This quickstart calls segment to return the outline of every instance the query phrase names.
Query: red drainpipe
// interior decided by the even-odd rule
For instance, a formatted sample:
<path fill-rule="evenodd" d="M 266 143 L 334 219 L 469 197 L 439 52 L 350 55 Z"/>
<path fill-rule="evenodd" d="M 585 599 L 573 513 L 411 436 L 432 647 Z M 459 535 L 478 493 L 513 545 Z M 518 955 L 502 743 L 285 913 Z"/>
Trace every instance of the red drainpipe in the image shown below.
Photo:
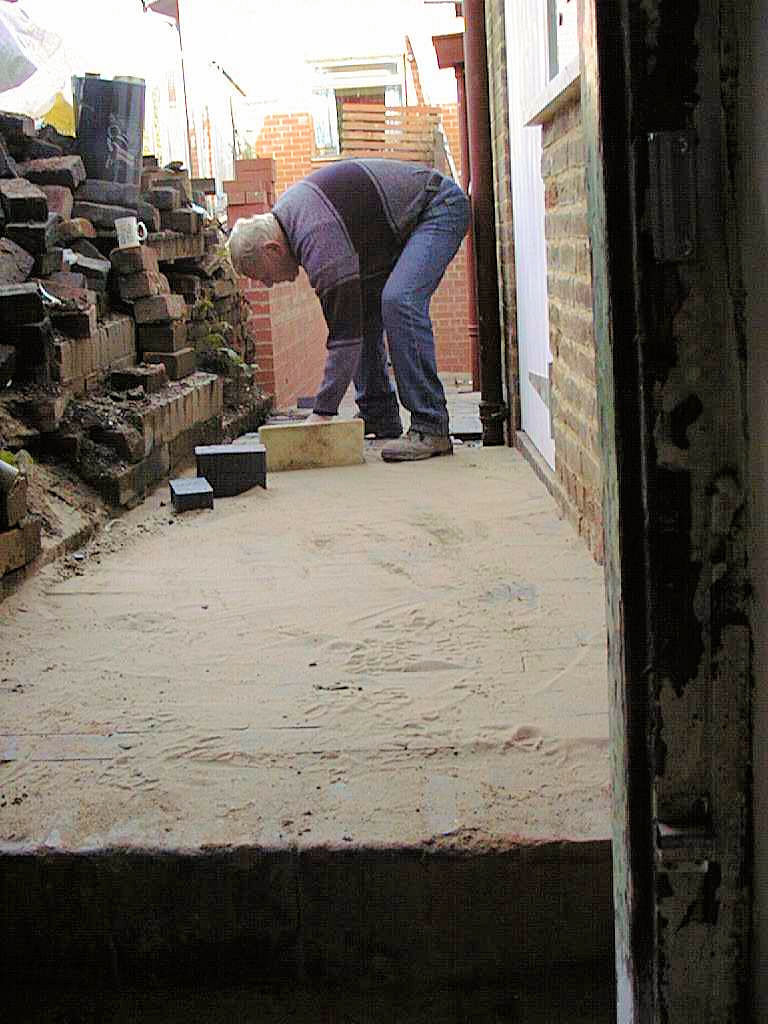
<path fill-rule="evenodd" d="M 461 186 L 469 195 L 470 187 L 470 160 L 467 127 L 467 111 L 464 60 L 464 37 L 462 32 L 432 37 L 439 69 L 454 67 L 457 86 L 459 142 L 460 146 Z M 478 338 L 476 285 L 475 276 L 472 233 L 470 230 L 466 238 L 467 314 L 468 320 L 467 329 L 470 345 L 472 384 L 473 390 L 480 391 L 480 372 Z"/>
<path fill-rule="evenodd" d="M 499 445 L 504 443 L 504 423 L 506 411 L 503 395 L 502 350 L 500 321 L 491 140 L 484 0 L 465 0 L 463 7 L 465 21 L 464 48 L 469 159 L 471 187 L 472 225 L 475 258 L 480 382 L 480 411 L 484 445 Z"/>
<path fill-rule="evenodd" d="M 468 331 L 470 342 L 473 390 L 479 391 L 481 378 L 480 369 L 478 336 L 477 301 L 474 256 L 473 232 L 469 231 L 466 246 L 468 289 Z M 461 159 L 461 187 L 469 194 L 470 188 L 470 160 L 467 130 L 467 107 L 464 63 L 455 67 L 457 85 Z"/>

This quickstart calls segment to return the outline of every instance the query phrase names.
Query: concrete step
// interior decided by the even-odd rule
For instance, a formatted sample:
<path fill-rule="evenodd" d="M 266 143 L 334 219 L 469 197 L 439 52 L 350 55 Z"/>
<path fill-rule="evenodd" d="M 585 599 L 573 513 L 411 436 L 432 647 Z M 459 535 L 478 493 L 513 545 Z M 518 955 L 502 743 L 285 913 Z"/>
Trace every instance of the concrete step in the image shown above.
<path fill-rule="evenodd" d="M 611 848 L 608 840 L 520 842 L 501 838 L 478 846 L 445 839 L 416 846 L 248 847 L 184 849 L 100 848 L 73 851 L 6 843 L 0 849 L 2 968 L 15 982 L 66 983 L 77 977 L 79 985 L 140 983 L 145 979 L 194 981 L 198 985 L 280 978 L 357 984 L 379 980 L 436 986 L 498 984 L 514 973 L 544 972 L 612 959 Z"/>
<path fill-rule="evenodd" d="M 191 1021 L 203 1021 L 207 1024 L 287 1024 L 339 1024 L 343 1022 L 366 1024 L 574 1024 L 611 1024 L 615 1019 L 613 961 L 598 961 L 578 969 L 554 969 L 543 973 L 516 975 L 513 965 L 505 984 L 435 987 L 431 985 L 407 986 L 380 981 L 362 986 L 280 982 L 209 988 L 194 986 L 154 987 L 150 984 L 119 989 L 87 990 L 77 987 L 49 989 L 25 994 L 18 1018 L 30 1024 L 57 1022 L 109 1022 L 113 1024 L 186 1024 Z"/>

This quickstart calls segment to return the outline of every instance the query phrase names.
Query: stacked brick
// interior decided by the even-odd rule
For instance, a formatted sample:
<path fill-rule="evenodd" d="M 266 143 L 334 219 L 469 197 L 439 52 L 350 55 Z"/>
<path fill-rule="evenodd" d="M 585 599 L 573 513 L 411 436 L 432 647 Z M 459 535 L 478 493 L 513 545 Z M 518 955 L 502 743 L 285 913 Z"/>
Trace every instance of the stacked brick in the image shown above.
<path fill-rule="evenodd" d="M 276 181 L 277 169 L 275 160 L 268 158 L 235 160 L 235 179 L 224 183 L 224 189 L 230 206 L 236 206 L 241 209 L 241 216 L 268 211 L 274 203 L 277 192 Z"/>
<path fill-rule="evenodd" d="M 187 308 L 183 295 L 172 294 L 168 278 L 159 271 L 158 257 L 150 247 L 116 248 L 111 255 L 112 266 L 117 278 L 117 285 L 121 299 L 132 306 L 138 333 L 139 352 L 143 363 L 163 365 L 168 377 L 173 380 L 179 380 L 190 375 L 196 368 L 195 350 L 186 345 L 185 329 Z"/>
<path fill-rule="evenodd" d="M 307 175 L 314 169 L 313 160 L 315 149 L 314 127 L 311 114 L 307 112 L 280 113 L 268 114 L 264 117 L 261 130 L 255 144 L 258 152 L 270 154 L 275 163 L 276 173 L 276 194 L 280 194 L 289 186 Z M 236 170 L 236 178 L 241 176 Z"/>
<path fill-rule="evenodd" d="M 24 446 L 41 458 L 63 459 L 112 502 L 134 503 L 197 444 L 219 442 L 240 424 L 251 430 L 266 414 L 266 404 L 253 383 L 253 345 L 245 329 L 249 312 L 225 253 L 226 236 L 195 202 L 190 179 L 181 167 L 160 168 L 148 157 L 138 185 L 88 179 L 75 141 L 48 128 L 36 132 L 33 121 L 21 115 L 0 113 L 0 387 L 0 406 L 25 423 Z M 132 248 L 117 248 L 116 219 L 134 215 L 147 229 L 146 243 Z M 167 432 L 161 444 L 145 444 L 144 421 L 162 403 L 177 434 Z M 0 427 L 0 450 L 19 451 L 18 442 Z M 22 550 L 20 534 L 14 534 L 17 553 Z M 24 533 L 27 554 L 35 547 Z"/>
<path fill-rule="evenodd" d="M 10 462 L 2 461 L 0 465 L 0 577 L 22 568 L 34 560 L 41 550 L 41 522 L 39 517 L 29 514 L 27 502 L 27 479 Z"/>

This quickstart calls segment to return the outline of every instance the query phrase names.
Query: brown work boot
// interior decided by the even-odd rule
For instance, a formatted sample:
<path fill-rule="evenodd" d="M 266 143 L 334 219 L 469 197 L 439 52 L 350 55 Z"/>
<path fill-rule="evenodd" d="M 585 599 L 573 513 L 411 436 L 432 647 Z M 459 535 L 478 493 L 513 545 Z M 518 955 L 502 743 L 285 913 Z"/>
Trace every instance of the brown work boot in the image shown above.
<path fill-rule="evenodd" d="M 454 454 L 451 437 L 421 433 L 423 432 L 411 429 L 401 437 L 386 444 L 381 451 L 381 456 L 384 461 L 393 462 L 421 460 L 437 456 Z"/>

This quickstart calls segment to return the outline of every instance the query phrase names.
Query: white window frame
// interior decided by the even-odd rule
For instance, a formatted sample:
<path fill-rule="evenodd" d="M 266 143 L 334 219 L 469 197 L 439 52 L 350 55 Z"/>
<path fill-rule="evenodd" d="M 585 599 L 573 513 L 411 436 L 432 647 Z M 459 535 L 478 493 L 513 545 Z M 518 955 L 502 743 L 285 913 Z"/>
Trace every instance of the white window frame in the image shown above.
<path fill-rule="evenodd" d="M 551 81 L 566 67 L 572 63 L 579 55 L 578 25 L 578 0 L 547 0 L 548 38 L 548 76 Z"/>
<path fill-rule="evenodd" d="M 373 88 L 385 90 L 385 102 L 389 105 L 402 105 L 405 92 L 404 53 L 306 61 L 313 68 L 312 113 L 314 123 L 316 154 L 321 157 L 339 156 L 340 143 L 336 104 L 337 92 L 358 89 Z"/>

